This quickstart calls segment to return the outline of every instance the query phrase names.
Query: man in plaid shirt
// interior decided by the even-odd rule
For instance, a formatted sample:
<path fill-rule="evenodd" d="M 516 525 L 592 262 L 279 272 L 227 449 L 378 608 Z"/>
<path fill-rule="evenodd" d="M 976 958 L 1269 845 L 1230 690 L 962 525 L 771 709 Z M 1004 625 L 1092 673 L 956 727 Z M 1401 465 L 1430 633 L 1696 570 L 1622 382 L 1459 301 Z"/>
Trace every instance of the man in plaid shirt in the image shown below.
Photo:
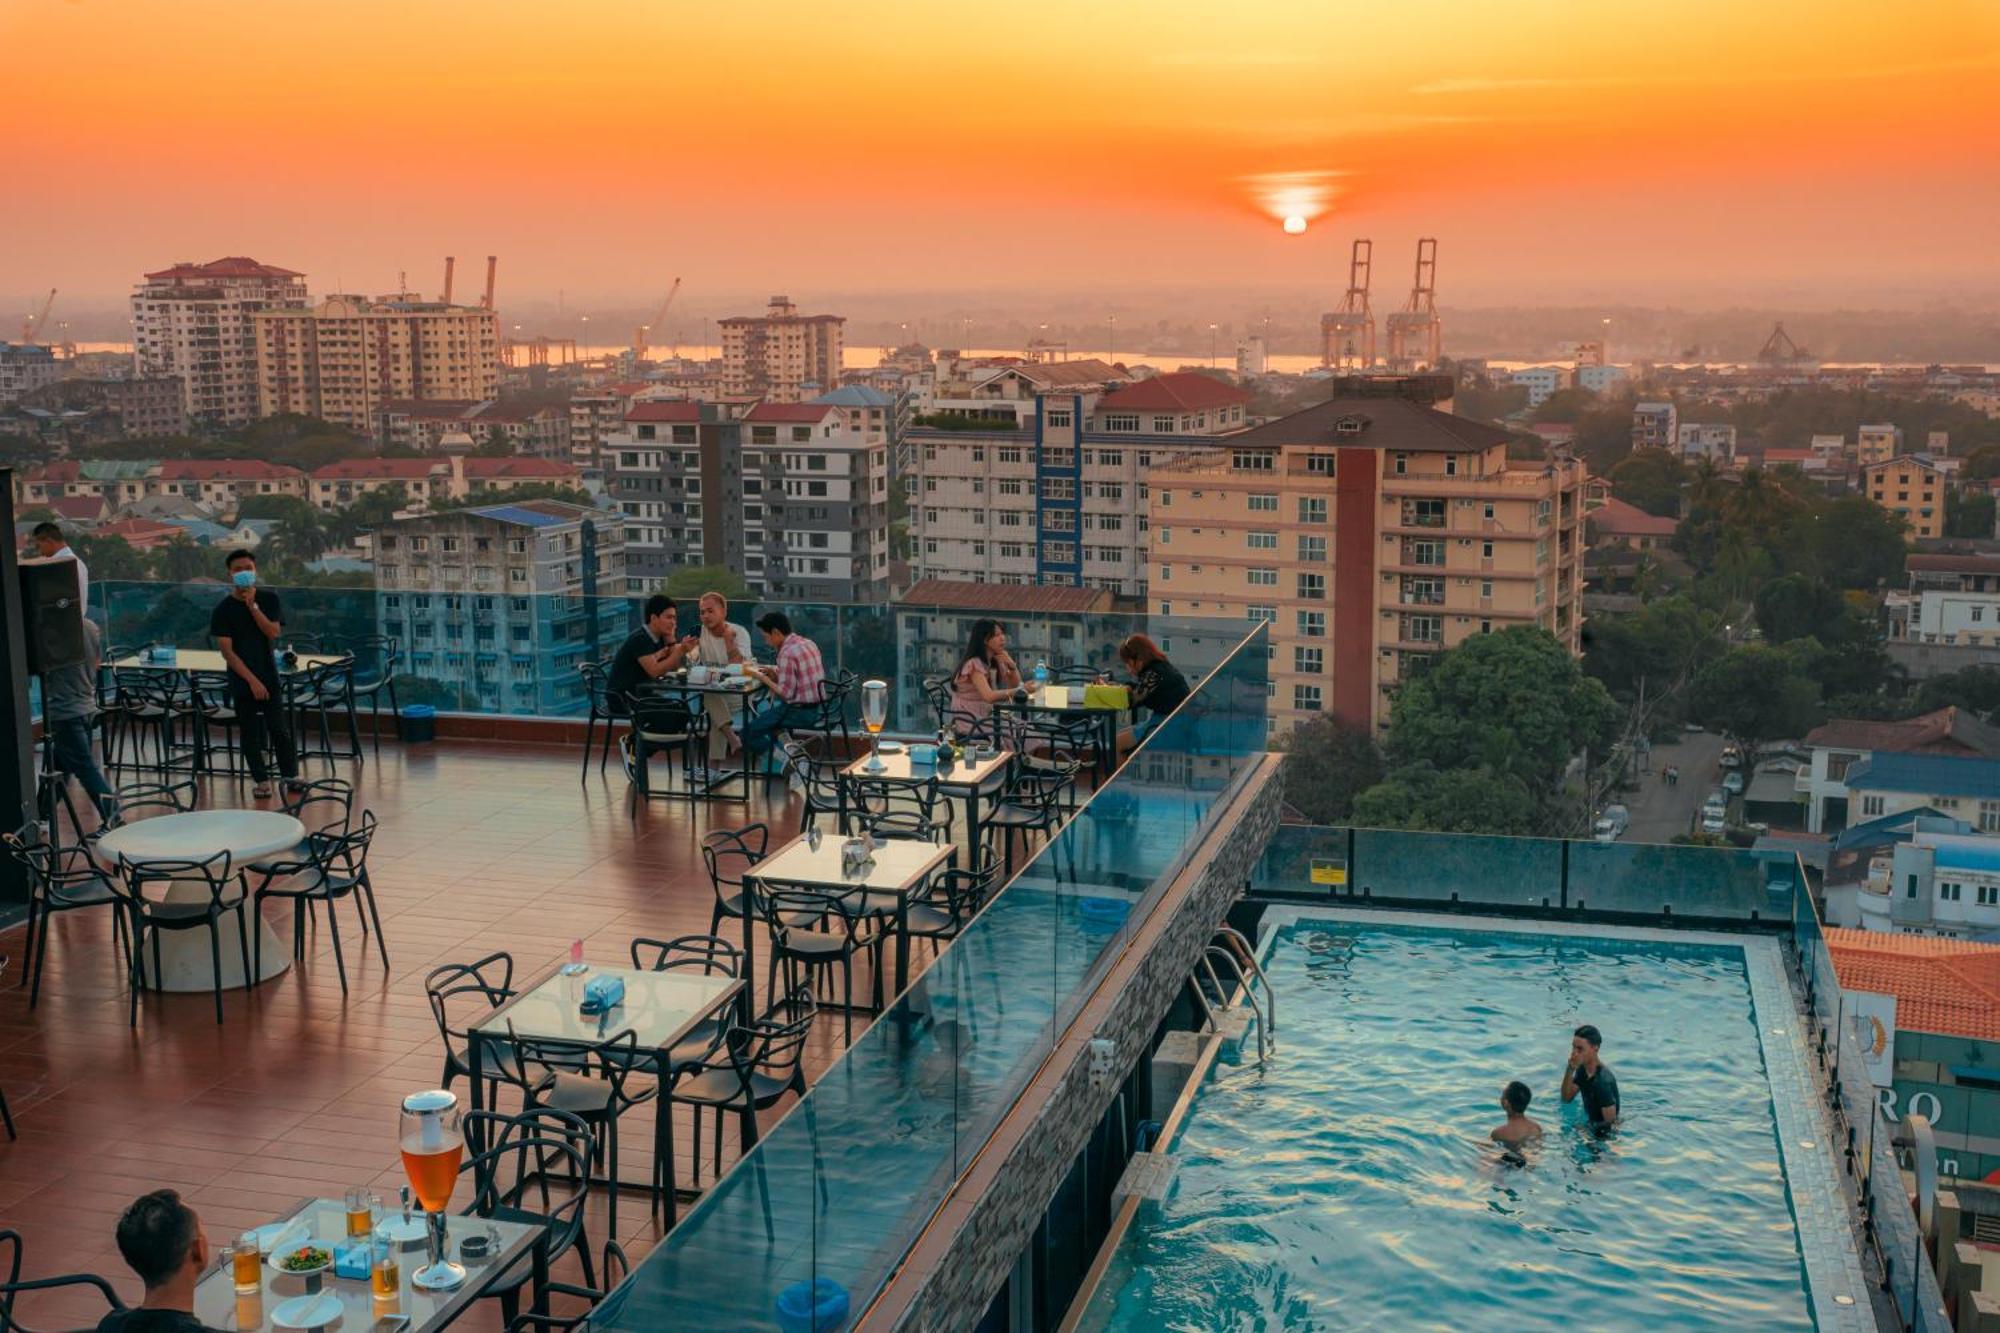
<path fill-rule="evenodd" d="M 742 739 L 751 754 L 761 754 L 773 745 L 777 732 L 791 726 L 808 726 L 817 719 L 824 692 L 824 671 L 820 651 L 812 641 L 793 632 L 788 616 L 774 610 L 759 618 L 756 625 L 776 654 L 775 669 L 752 664 L 749 668 L 775 694 L 776 701 L 748 720 L 742 730 Z"/>

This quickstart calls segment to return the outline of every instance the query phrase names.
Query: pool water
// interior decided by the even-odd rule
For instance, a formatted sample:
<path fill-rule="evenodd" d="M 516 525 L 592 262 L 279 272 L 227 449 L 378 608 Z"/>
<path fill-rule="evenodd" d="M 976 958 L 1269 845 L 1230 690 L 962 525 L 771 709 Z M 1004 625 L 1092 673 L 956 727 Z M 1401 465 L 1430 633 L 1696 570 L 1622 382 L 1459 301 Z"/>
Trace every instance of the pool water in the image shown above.
<path fill-rule="evenodd" d="M 1281 928 L 1267 963 L 1278 1000 L 1278 1046 L 1269 1067 L 1218 1064 L 1173 1145 L 1179 1170 L 1165 1202 L 1143 1204 L 1085 1318 L 1086 1328 L 1164 1330 L 1809 1327 L 1813 1324 L 1743 953 L 1740 947 L 1303 921 Z M 1572 1029 L 1595 1023 L 1621 1090 L 1621 1126 L 1600 1141 L 1558 1094 Z M 1546 1137 L 1521 1166 L 1507 1163 L 1486 1135 L 1503 1120 L 1499 1090 L 1515 1077 L 1529 1084 Z"/>

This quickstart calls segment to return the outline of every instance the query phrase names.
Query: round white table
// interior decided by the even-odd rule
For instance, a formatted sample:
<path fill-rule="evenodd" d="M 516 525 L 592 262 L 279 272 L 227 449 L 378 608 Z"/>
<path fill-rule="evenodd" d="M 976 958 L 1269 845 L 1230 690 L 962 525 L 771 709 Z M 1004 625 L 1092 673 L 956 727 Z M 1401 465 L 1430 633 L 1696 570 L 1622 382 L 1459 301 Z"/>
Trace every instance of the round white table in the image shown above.
<path fill-rule="evenodd" d="M 203 860 L 228 850 L 232 876 L 256 860 L 292 849 L 304 840 L 306 829 L 298 818 L 277 812 L 242 810 L 209 810 L 158 816 L 134 821 L 106 834 L 95 843 L 94 853 L 106 869 L 115 873 L 120 856 L 135 862 L 154 860 Z M 152 974 L 152 951 L 148 948 L 142 961 L 149 983 L 159 990 L 176 992 L 209 991 L 215 988 L 210 949 L 205 930 L 161 933 L 159 976 Z M 288 969 L 292 953 L 258 913 L 250 924 L 262 940 L 261 981 Z M 246 985 L 240 950 L 228 937 L 234 928 L 225 928 L 221 951 L 223 988 L 240 988 Z M 206 902 L 209 889 L 201 883 L 168 883 L 163 898 L 170 902 Z M 258 941 L 252 939 L 253 959 Z"/>

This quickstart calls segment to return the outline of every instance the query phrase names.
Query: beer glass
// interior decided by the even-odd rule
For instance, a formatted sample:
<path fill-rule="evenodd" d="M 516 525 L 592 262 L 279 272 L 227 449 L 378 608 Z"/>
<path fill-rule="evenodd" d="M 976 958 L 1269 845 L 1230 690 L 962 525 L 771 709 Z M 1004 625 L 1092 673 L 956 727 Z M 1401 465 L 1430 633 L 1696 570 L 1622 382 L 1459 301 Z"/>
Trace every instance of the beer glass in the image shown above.
<path fill-rule="evenodd" d="M 237 1239 L 231 1250 L 234 1283 L 236 1291 L 241 1293 L 261 1290 L 262 1279 L 261 1260 L 257 1235 L 253 1232 L 246 1232 Z"/>
<path fill-rule="evenodd" d="M 879 735 L 886 723 L 888 708 L 888 684 L 880 679 L 869 679 L 862 683 L 862 715 L 863 725 L 870 735 L 873 748 L 865 771 L 882 772 L 885 767 L 879 756 Z"/>
<path fill-rule="evenodd" d="M 448 1090 L 432 1090 L 410 1094 L 401 1105 L 400 1150 L 410 1185 L 429 1222 L 427 1265 L 412 1274 L 412 1283 L 427 1290 L 451 1290 L 465 1281 L 465 1269 L 449 1259 L 446 1231 L 446 1216 L 463 1157 L 464 1142 L 460 1124 L 459 1098 Z"/>
<path fill-rule="evenodd" d="M 365 1236 L 372 1232 L 375 1212 L 379 1209 L 379 1200 L 367 1189 L 358 1187 L 347 1190 L 345 1198 L 346 1233 L 351 1238 Z"/>

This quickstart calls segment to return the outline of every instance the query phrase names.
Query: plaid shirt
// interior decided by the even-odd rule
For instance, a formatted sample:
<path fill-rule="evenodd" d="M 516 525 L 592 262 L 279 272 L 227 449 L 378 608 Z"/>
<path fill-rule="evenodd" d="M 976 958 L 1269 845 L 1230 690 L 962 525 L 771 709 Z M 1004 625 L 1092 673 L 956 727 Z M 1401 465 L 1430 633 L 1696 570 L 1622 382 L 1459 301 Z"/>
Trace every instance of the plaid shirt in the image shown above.
<path fill-rule="evenodd" d="M 824 697 L 824 670 L 820 652 L 812 641 L 796 633 L 791 633 L 777 650 L 776 669 L 778 693 L 787 704 L 809 704 L 821 702 Z"/>

